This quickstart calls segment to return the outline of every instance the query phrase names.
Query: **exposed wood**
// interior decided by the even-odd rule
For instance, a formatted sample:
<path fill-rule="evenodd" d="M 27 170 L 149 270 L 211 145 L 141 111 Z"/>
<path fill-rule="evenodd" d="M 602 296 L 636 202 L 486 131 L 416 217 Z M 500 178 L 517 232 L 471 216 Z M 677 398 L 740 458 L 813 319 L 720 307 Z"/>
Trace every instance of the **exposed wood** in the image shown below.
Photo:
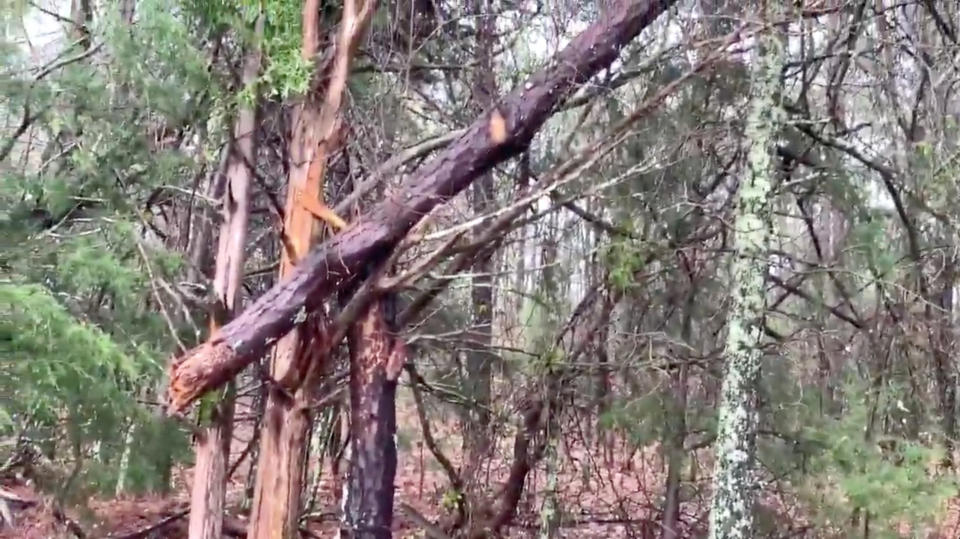
<path fill-rule="evenodd" d="M 243 271 L 249 214 L 249 185 L 254 172 L 251 168 L 256 161 L 256 145 L 257 115 L 256 106 L 244 106 L 238 111 L 234 131 L 233 151 L 228 158 L 226 173 L 227 189 L 223 198 L 222 212 L 223 220 L 220 230 L 213 289 L 217 304 L 210 315 L 210 334 L 215 337 L 217 330 L 234 314 L 243 280 Z M 223 534 L 223 521 L 228 462 L 232 433 L 234 398 L 232 388 L 228 388 L 220 402 L 209 402 L 209 409 L 201 414 L 202 425 L 197 430 L 195 447 L 196 459 L 191 496 L 189 535 L 190 539 L 220 539 Z M 248 85 L 253 84 L 259 75 L 261 60 L 260 48 L 255 44 L 248 53 L 244 63 L 243 82 Z M 261 14 L 256 23 L 256 36 L 262 35 L 264 21 Z"/>
<path fill-rule="evenodd" d="M 490 121 L 493 111 L 481 115 L 457 141 L 423 167 L 400 192 L 390 195 L 362 216 L 349 228 L 313 250 L 286 279 L 271 289 L 232 322 L 223 327 L 217 336 L 178 359 L 173 366 L 168 396 L 170 410 L 179 413 L 202 394 L 227 382 L 252 361 L 262 356 L 269 346 L 307 318 L 307 313 L 316 309 L 330 293 L 346 285 L 363 266 L 386 256 L 412 227 L 434 208 L 462 191 L 476 178 L 497 164 L 522 152 L 542 125 L 577 87 L 616 59 L 620 50 L 672 4 L 674 0 L 621 0 L 613 3 L 604 15 L 563 49 L 548 66 L 502 99 L 495 111 L 505 119 L 506 137 L 499 144 L 490 138 Z"/>
<path fill-rule="evenodd" d="M 284 538 L 297 536 L 306 446 L 312 415 L 309 408 L 298 405 L 311 396 L 309 381 L 292 396 L 278 386 L 271 387 L 265 412 L 253 503 L 247 538 Z M 323 358 L 312 357 L 308 354 L 298 354 L 307 363 L 319 364 Z"/>
<path fill-rule="evenodd" d="M 321 312 L 312 314 L 310 322 L 283 336 L 277 344 L 271 367 L 272 382 L 267 398 L 248 537 L 261 539 L 292 538 L 298 536 L 303 476 L 317 375 L 325 368 L 327 347 L 324 330 L 326 323 Z M 315 74 L 315 80 L 328 79 L 322 101 L 316 92 L 309 93 L 294 113 L 294 125 L 290 143 L 291 150 L 284 230 L 290 248 L 283 250 L 280 267 L 281 280 L 292 272 L 312 244 L 316 217 L 339 229 L 346 227 L 346 223 L 323 202 L 327 158 L 341 142 L 339 138 L 342 105 L 351 63 L 375 8 L 375 1 L 356 2 L 348 0 L 345 5 L 330 70 Z M 317 56 L 320 2 L 309 0 L 304 3 L 302 25 L 303 57 L 308 60 Z"/>

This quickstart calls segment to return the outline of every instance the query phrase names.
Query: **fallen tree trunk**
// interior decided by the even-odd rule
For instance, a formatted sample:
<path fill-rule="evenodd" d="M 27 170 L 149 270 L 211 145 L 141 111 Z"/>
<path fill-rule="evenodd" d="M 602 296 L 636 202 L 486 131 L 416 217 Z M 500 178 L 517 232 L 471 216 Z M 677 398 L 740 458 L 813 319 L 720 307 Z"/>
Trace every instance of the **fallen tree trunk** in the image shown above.
<path fill-rule="evenodd" d="M 227 382 L 252 361 L 262 356 L 273 343 L 300 323 L 332 292 L 346 285 L 363 266 L 386 257 L 407 232 L 431 210 L 459 193 L 475 179 L 499 163 L 522 152 L 538 130 L 576 88 L 616 59 L 620 50 L 676 0 L 619 0 L 554 58 L 547 67 L 502 99 L 496 107 L 480 116 L 457 141 L 419 170 L 399 192 L 387 194 L 384 200 L 356 220 L 352 227 L 312 250 L 289 277 L 269 290 L 209 341 L 195 348 L 173 363 L 168 396 L 170 411 L 181 412 L 202 394 Z"/>

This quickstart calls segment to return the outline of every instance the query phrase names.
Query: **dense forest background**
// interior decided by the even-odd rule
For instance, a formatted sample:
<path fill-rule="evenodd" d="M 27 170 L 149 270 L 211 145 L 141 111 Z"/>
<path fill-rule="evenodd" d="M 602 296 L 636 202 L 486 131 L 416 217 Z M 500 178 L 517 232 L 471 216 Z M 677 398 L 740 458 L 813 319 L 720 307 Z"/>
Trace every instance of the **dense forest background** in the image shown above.
<path fill-rule="evenodd" d="M 958 537 L 958 279 L 960 275 L 960 4 L 950 0 L 597 0 L 305 0 L 0 0 L 0 533 L 15 537 L 566 537 Z"/>

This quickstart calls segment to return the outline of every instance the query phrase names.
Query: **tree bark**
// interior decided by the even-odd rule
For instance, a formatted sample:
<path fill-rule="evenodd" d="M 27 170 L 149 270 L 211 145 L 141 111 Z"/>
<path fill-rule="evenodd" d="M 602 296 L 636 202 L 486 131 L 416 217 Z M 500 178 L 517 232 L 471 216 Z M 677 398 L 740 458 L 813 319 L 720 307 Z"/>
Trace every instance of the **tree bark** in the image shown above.
<path fill-rule="evenodd" d="M 545 446 L 543 439 L 537 440 L 537 436 L 545 419 L 541 417 L 543 412 L 543 402 L 539 399 L 532 399 L 522 411 L 520 424 L 514 437 L 513 448 L 513 458 L 497 512 L 489 525 L 489 531 L 496 536 L 502 528 L 510 523 L 515 516 L 524 490 L 527 477 L 532 468 L 537 464 L 542 456 Z M 475 537 L 482 537 L 482 534 L 475 534 Z"/>
<path fill-rule="evenodd" d="M 394 329 L 387 326 L 395 321 L 395 310 L 392 306 L 393 297 L 374 302 L 360 320 L 352 326 L 348 336 L 350 351 L 350 431 L 348 477 L 344 495 L 340 537 L 363 539 L 379 539 L 391 537 L 395 473 L 397 462 L 395 439 L 396 429 L 395 397 L 397 382 L 405 360 L 403 345 L 391 335 Z"/>
<path fill-rule="evenodd" d="M 312 419 L 310 405 L 315 393 L 315 384 L 327 358 L 320 355 L 326 347 L 321 312 L 308 317 L 310 322 L 283 336 L 277 344 L 271 370 L 271 388 L 267 397 L 264 428 L 248 534 L 249 539 L 293 538 L 297 536 L 308 434 Z M 313 242 L 316 217 L 307 207 L 306 201 L 324 201 L 323 189 L 326 160 L 339 143 L 340 118 L 344 91 L 354 53 L 375 8 L 374 0 L 358 2 L 349 0 L 345 3 L 333 61 L 322 103 L 312 91 L 294 114 L 284 229 L 286 249 L 282 252 L 280 270 L 281 279 L 292 273 Z M 303 10 L 302 34 L 304 59 L 313 61 L 318 53 L 319 0 L 306 0 Z"/>
<path fill-rule="evenodd" d="M 734 255 L 731 280 L 732 298 L 724 354 L 726 366 L 722 385 L 715 448 L 714 490 L 710 513 L 710 538 L 747 538 L 753 535 L 753 506 L 757 488 L 755 476 L 755 443 L 757 426 L 756 391 L 759 379 L 762 354 L 763 321 L 766 305 L 764 282 L 767 271 L 766 259 L 773 221 L 770 206 L 772 188 L 771 149 L 782 120 L 782 109 L 777 100 L 783 53 L 774 33 L 768 32 L 759 36 L 759 57 L 754 60 L 750 111 L 745 123 L 748 149 L 745 177 L 741 181 L 734 225 Z M 778 9 L 771 3 L 767 9 Z"/>
<path fill-rule="evenodd" d="M 305 320 L 307 312 L 315 310 L 330 293 L 345 286 L 361 268 L 370 262 L 388 255 L 409 230 L 436 206 L 447 201 L 496 164 L 521 153 L 538 130 L 557 108 L 577 87 L 616 59 L 620 50 L 676 0 L 619 0 L 594 24 L 574 39 L 547 67 L 504 98 L 496 108 L 480 116 L 459 139 L 421 169 L 403 190 L 384 200 L 361 217 L 356 224 L 313 250 L 285 280 L 272 288 L 210 341 L 190 351 L 173 363 L 168 398 L 171 411 L 180 412 L 204 393 L 227 382 L 248 364 L 262 355 L 271 344 Z"/>
<path fill-rule="evenodd" d="M 466 376 L 465 391 L 471 405 L 465 412 L 462 420 L 464 467 L 462 477 L 466 478 L 468 490 L 473 491 L 483 482 L 480 472 L 490 452 L 489 434 L 492 368 L 493 320 L 493 290 L 492 272 L 494 264 L 492 255 L 479 258 L 474 266 L 471 289 L 472 317 L 471 337 L 465 365 Z M 470 13 L 476 18 L 475 57 L 476 65 L 473 77 L 472 108 L 477 115 L 491 110 L 496 102 L 497 94 L 493 57 L 495 24 L 496 18 L 489 0 L 472 0 Z M 475 218 L 487 214 L 494 206 L 494 187 L 492 171 L 483 173 L 472 185 L 471 204 Z M 470 499 L 477 499 L 476 495 L 470 495 Z"/>
<path fill-rule="evenodd" d="M 665 496 L 662 520 L 661 539 L 675 539 L 679 537 L 681 494 L 681 470 L 684 460 L 684 449 L 687 432 L 686 416 L 688 403 L 688 361 L 682 361 L 680 365 L 671 375 L 672 394 L 671 398 L 673 406 L 667 418 L 668 424 L 664 445 L 667 461 L 667 474 L 665 482 Z M 691 341 L 693 311 L 696 299 L 697 284 L 691 272 L 690 277 L 690 286 L 685 303 L 680 337 L 681 342 L 689 346 L 694 345 Z"/>
<path fill-rule="evenodd" d="M 303 384 L 291 393 L 283 386 L 274 385 L 269 389 L 264 415 L 254 492 L 247 538 L 292 538 L 298 536 L 299 521 L 307 438 L 312 418 L 309 406 L 311 398 L 312 376 L 306 375 L 303 380 Z M 298 331 L 295 345 L 303 345 L 293 353 L 299 361 L 286 363 L 290 369 L 318 369 L 324 359 L 309 353 L 309 347 L 315 346 L 311 335 L 320 332 L 319 324 L 307 324 L 311 328 Z"/>
<path fill-rule="evenodd" d="M 954 283 L 956 272 L 956 258 L 953 254 L 953 249 L 949 249 L 941 278 L 943 285 L 938 300 L 940 311 L 935 317 L 929 304 L 924 308 L 929 312 L 928 319 L 933 319 L 933 325 L 930 329 L 930 344 L 933 351 L 937 386 L 939 410 L 946 452 L 945 464 L 953 467 L 953 452 L 957 439 L 956 415 L 957 405 L 957 380 L 956 367 L 950 353 L 954 348 Z"/>
<path fill-rule="evenodd" d="M 236 308 L 242 283 L 249 212 L 249 187 L 256 156 L 257 111 L 255 105 L 240 107 L 234 130 L 234 152 L 228 157 L 227 174 L 228 187 L 223 199 L 223 221 L 220 231 L 213 287 L 217 303 L 211 315 L 210 332 L 213 339 L 220 326 L 229 320 Z M 234 403 L 232 387 L 228 387 L 220 402 L 209 402 L 209 411 L 208 424 L 201 426 L 197 435 L 194 473 L 189 524 L 189 538 L 194 539 L 218 539 L 222 538 L 227 465 L 230 449 Z M 261 60 L 260 46 L 254 45 L 248 53 L 244 63 L 243 82 L 247 85 L 253 84 L 259 75 Z M 256 24 L 256 35 L 262 35 L 263 19 L 261 15 Z"/>
<path fill-rule="evenodd" d="M 73 24 L 70 30 L 70 37 L 75 41 L 81 50 L 85 50 L 89 49 L 91 44 L 90 33 L 90 23 L 92 19 L 92 8 L 90 0 L 71 0 L 71 17 Z"/>

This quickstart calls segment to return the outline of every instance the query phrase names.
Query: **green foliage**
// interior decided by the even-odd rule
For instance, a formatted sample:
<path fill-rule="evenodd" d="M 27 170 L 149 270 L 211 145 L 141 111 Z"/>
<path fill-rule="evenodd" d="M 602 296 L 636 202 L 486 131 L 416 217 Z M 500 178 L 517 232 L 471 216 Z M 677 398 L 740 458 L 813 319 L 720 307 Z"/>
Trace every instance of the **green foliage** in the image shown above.
<path fill-rule="evenodd" d="M 302 14 L 300 4 L 278 0 L 271 0 L 263 4 L 265 17 L 264 42 L 264 55 L 268 59 L 266 68 L 261 78 L 264 87 L 275 95 L 285 99 L 290 96 L 304 94 L 308 88 L 313 67 L 312 61 L 302 57 L 301 51 L 302 43 L 301 18 Z"/>
<path fill-rule="evenodd" d="M 186 456 L 187 440 L 180 427 L 163 419 L 141 402 L 156 400 L 165 359 L 173 349 L 170 331 L 157 309 L 147 265 L 155 278 L 172 282 L 183 269 L 181 255 L 164 247 L 161 220 L 170 217 L 146 202 L 197 177 L 225 134 L 229 109 L 216 71 L 210 69 L 207 35 L 219 29 L 199 10 L 173 8 L 167 1 L 147 0 L 137 3 L 138 23 L 131 26 L 120 20 L 117 10 L 108 10 L 91 25 L 92 42 L 103 46 L 93 61 L 73 61 L 35 82 L 24 50 L 14 47 L 0 77 L 0 93 L 12 123 L 29 103 L 36 135 L 31 144 L 16 148 L 9 161 L 18 165 L 0 169 L 0 382 L 0 460 L 15 448 L 14 439 L 40 447 L 54 463 L 52 480 L 41 485 L 73 499 L 85 493 L 114 491 L 128 432 L 134 432 L 124 483 L 129 490 L 162 490 L 168 487 L 172 464 Z M 184 133 L 187 144 L 169 143 Z M 12 28 L 3 37 L 12 40 Z"/>
<path fill-rule="evenodd" d="M 3 383 L 8 385 L 2 393 L 10 399 L 3 404 L 8 414 L 18 422 L 37 420 L 56 421 L 60 413 L 68 411 L 83 418 L 96 420 L 97 428 L 111 430 L 117 426 L 117 411 L 130 404 L 120 388 L 133 382 L 152 365 L 148 362 L 138 362 L 128 355 L 107 335 L 97 328 L 76 320 L 49 292 L 37 285 L 23 284 L 2 284 L 0 288 L 0 357 Z"/>
<path fill-rule="evenodd" d="M 900 256 L 894 249 L 894 245 L 890 242 L 887 230 L 888 220 L 877 211 L 868 212 L 865 219 L 857 223 L 851 232 L 852 246 L 851 251 L 859 256 L 865 267 L 870 268 L 871 276 L 863 276 L 866 281 L 880 280 L 889 278 L 896 267 Z"/>
<path fill-rule="evenodd" d="M 114 17 L 106 29 L 107 37 L 115 55 L 109 74 L 113 77 L 104 82 L 121 85 L 130 94 L 147 106 L 132 109 L 137 112 L 163 116 L 175 125 L 196 117 L 207 104 L 206 100 L 217 88 L 210 76 L 207 59 L 199 41 L 191 32 L 188 24 L 171 9 L 169 3 L 161 0 L 146 0 L 136 4 L 139 15 L 138 24 L 132 28 Z"/>
<path fill-rule="evenodd" d="M 923 525 L 932 525 L 945 513 L 947 501 L 958 494 L 957 483 L 945 475 L 940 466 L 945 455 L 942 446 L 891 434 L 865 435 L 864 425 L 872 423 L 870 403 L 883 403 L 889 400 L 894 407 L 904 405 L 894 396 L 899 392 L 892 388 L 884 389 L 887 399 L 872 399 L 864 385 L 851 383 L 844 388 L 847 406 L 843 414 L 833 417 L 810 413 L 817 408 L 812 400 L 817 391 L 805 392 L 810 396 L 804 404 L 793 408 L 792 412 L 801 424 L 790 444 L 771 442 L 766 445 L 764 461 L 779 470 L 791 467 L 799 498 L 804 503 L 806 512 L 824 530 L 844 530 L 855 512 L 869 513 L 872 531 L 882 537 L 901 537 L 893 531 L 900 525 L 908 523 L 913 533 L 921 533 Z M 777 425 L 789 425 L 785 415 L 776 421 Z M 874 414 L 884 414 L 882 407 Z"/>
<path fill-rule="evenodd" d="M 163 447 L 164 451 L 175 452 L 186 446 L 184 437 L 137 403 L 133 389 L 158 376 L 161 366 L 148 349 L 134 343 L 122 344 L 92 324 L 76 319 L 47 289 L 35 284 L 3 282 L 0 286 L 0 438 L 24 437 L 35 441 L 55 455 L 61 445 L 65 448 L 75 445 L 85 452 L 95 444 L 98 448 L 97 454 L 71 455 L 75 466 L 96 455 L 73 483 L 84 489 L 112 490 L 116 483 L 124 429 L 136 424 L 139 446 L 128 469 L 134 480 L 130 483 L 133 488 L 153 488 L 160 485 L 156 478 L 163 464 L 154 449 Z M 65 438 L 57 433 L 64 428 Z"/>
<path fill-rule="evenodd" d="M 648 244 L 627 240 L 616 240 L 604 246 L 601 255 L 603 263 L 608 269 L 611 281 L 619 291 L 625 291 L 634 285 L 636 281 L 636 274 L 644 269 L 650 254 Z"/>
<path fill-rule="evenodd" d="M 441 500 L 441 506 L 447 511 L 452 511 L 462 502 L 463 494 L 455 490 L 449 489 L 445 491 Z"/>

